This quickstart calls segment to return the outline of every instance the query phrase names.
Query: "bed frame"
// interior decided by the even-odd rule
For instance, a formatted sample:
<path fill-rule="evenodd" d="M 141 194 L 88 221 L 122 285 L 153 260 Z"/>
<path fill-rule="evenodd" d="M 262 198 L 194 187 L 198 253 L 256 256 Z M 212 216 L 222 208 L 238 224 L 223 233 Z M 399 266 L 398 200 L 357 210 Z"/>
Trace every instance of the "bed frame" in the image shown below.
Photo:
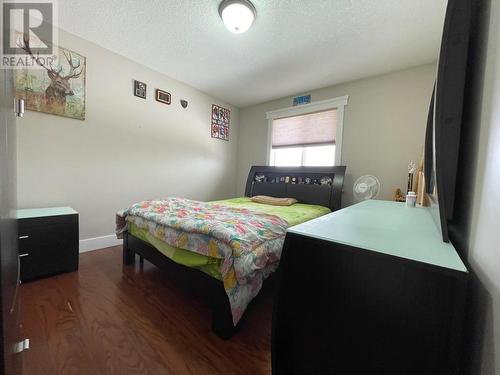
<path fill-rule="evenodd" d="M 296 198 L 300 203 L 316 204 L 328 207 L 333 211 L 341 208 L 341 198 L 346 166 L 326 167 L 285 167 L 253 166 L 250 171 L 246 183 L 245 196 L 266 195 L 278 197 L 289 197 Z M 141 263 L 145 259 L 166 272 L 173 281 L 186 288 L 195 295 L 203 299 L 212 308 L 212 329 L 215 334 L 224 339 L 228 339 L 237 331 L 241 322 L 235 327 L 233 323 L 229 301 L 221 281 L 210 276 L 201 271 L 178 264 L 168 258 L 151 245 L 125 231 L 123 235 L 123 264 L 128 265 L 135 263 L 136 254 L 139 255 Z M 267 279 L 264 284 L 269 284 L 271 278 Z"/>

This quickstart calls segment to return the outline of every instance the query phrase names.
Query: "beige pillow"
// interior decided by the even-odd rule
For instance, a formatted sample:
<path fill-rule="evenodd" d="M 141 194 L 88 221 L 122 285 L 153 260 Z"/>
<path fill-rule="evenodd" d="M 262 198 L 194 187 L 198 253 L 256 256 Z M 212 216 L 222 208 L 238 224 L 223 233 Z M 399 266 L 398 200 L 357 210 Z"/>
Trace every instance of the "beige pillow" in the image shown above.
<path fill-rule="evenodd" d="M 282 206 L 289 206 L 294 204 L 298 202 L 296 199 L 292 198 L 280 198 L 268 196 L 261 195 L 250 197 L 253 202 L 271 205 Z"/>

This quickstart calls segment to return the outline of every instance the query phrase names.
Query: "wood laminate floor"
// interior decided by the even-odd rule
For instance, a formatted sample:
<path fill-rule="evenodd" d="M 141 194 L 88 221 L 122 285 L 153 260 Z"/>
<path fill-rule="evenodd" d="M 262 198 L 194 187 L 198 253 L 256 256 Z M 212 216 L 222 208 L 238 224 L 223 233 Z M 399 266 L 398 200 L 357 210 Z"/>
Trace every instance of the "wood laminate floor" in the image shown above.
<path fill-rule="evenodd" d="M 210 310 L 200 301 L 194 299 L 180 287 L 170 282 L 164 273 L 146 261 L 141 271 L 138 261 L 135 267 L 122 265 L 121 246 L 81 254 L 79 271 L 22 284 L 20 290 L 21 319 L 25 337 L 30 337 L 30 350 L 22 354 L 25 375 L 81 374 L 86 375 L 111 374 L 198 374 L 202 375 L 219 374 L 270 374 L 270 339 L 272 302 L 270 292 L 265 293 L 252 305 L 242 328 L 232 339 L 225 341 L 220 339 L 211 332 Z"/>

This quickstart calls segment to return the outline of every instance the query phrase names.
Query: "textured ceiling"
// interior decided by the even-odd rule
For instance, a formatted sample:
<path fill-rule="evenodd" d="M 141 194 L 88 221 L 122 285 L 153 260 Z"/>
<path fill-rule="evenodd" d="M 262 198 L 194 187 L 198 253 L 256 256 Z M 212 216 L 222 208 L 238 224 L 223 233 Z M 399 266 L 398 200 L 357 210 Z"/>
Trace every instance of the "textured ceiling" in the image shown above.
<path fill-rule="evenodd" d="M 145 65 L 230 103 L 241 107 L 330 85 L 436 61 L 446 4 L 446 0 L 253 0 L 257 13 L 257 20 L 246 34 L 234 35 L 226 29 L 218 15 L 219 0 L 60 0 L 59 5 L 59 24 L 63 29 Z"/>

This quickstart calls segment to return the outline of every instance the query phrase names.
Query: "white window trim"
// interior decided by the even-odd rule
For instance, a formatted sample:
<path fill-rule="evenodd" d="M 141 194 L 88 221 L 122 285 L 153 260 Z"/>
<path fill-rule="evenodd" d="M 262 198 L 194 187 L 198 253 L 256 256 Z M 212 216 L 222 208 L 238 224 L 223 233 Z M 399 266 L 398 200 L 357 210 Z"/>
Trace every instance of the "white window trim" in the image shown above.
<path fill-rule="evenodd" d="M 266 112 L 266 117 L 268 121 L 267 147 L 266 164 L 270 165 L 270 157 L 272 145 L 272 128 L 273 120 L 281 118 L 296 116 L 334 109 L 337 109 L 337 122 L 335 156 L 335 165 L 341 165 L 342 159 L 342 144 L 343 132 L 344 112 L 344 108 L 348 103 L 349 96 L 345 95 L 340 97 L 314 102 L 308 104 L 290 107 Z"/>

